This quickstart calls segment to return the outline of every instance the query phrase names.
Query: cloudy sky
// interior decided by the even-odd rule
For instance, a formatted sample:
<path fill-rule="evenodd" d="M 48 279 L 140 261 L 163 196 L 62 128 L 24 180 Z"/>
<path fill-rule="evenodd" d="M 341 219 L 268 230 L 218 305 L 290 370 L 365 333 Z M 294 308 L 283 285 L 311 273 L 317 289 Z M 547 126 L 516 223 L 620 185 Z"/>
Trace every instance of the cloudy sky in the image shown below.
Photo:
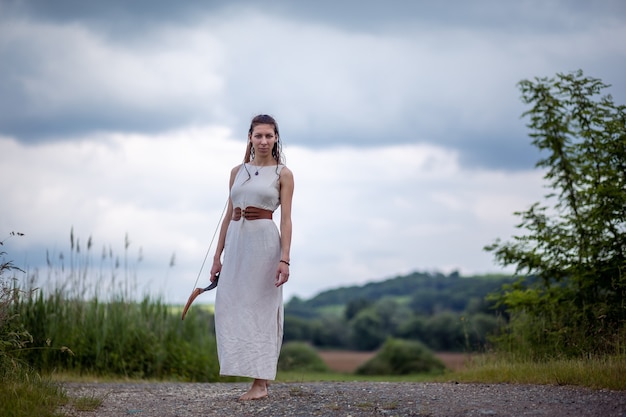
<path fill-rule="evenodd" d="M 122 260 L 116 276 L 131 276 L 137 292 L 161 293 L 168 302 L 184 302 L 192 289 L 227 198 L 228 172 L 243 159 L 248 123 L 256 113 L 270 113 L 278 119 L 287 162 L 296 179 L 291 278 L 284 295 L 308 297 L 326 289 L 388 278 L 414 271 L 458 271 L 467 274 L 503 271 L 482 248 L 498 237 L 506 239 L 516 233 L 514 211 L 524 209 L 544 195 L 542 173 L 533 168 L 538 156 L 528 138 L 517 82 L 579 69 L 612 85 L 609 91 L 617 103 L 626 103 L 626 3 L 620 0 L 430 1 L 389 0 L 297 1 L 0 0 L 0 239 L 11 260 L 42 278 L 59 275 L 59 266 L 94 267 L 102 277 L 114 274 L 111 255 Z M 82 251 L 71 256 L 71 230 Z M 23 237 L 4 238 L 12 231 L 24 233 Z M 199 282 L 207 284 L 208 266 Z M 46 267 L 46 255 L 54 267 Z"/>

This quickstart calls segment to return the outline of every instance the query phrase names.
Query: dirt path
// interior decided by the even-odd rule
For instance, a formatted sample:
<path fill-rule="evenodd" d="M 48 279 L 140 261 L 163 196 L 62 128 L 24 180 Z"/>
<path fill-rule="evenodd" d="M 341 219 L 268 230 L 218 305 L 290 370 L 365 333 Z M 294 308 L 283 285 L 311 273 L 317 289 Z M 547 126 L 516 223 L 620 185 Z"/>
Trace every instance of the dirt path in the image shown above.
<path fill-rule="evenodd" d="M 584 389 L 575 387 L 495 384 L 415 383 L 327 382 L 313 383 L 275 383 L 270 388 L 270 397 L 262 400 L 241 402 L 237 399 L 247 388 L 248 384 L 238 383 L 64 383 L 69 397 L 94 397 L 105 398 L 102 406 L 94 412 L 79 412 L 70 407 L 64 410 L 69 416 L 92 417 L 135 416 L 139 417 L 238 416 L 425 416 L 435 417 L 478 416 L 569 416 L 626 417 L 626 392 Z"/>

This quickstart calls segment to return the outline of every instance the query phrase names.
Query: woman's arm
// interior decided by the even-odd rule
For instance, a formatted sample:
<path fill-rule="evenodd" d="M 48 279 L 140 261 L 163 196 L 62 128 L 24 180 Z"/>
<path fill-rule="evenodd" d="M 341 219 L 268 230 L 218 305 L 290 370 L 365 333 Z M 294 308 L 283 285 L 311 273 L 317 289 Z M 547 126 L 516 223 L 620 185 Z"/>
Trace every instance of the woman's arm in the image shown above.
<path fill-rule="evenodd" d="M 289 275 L 290 251 L 292 235 L 292 223 L 291 218 L 292 200 L 294 188 L 294 182 L 293 173 L 285 166 L 280 173 L 280 190 L 281 212 L 280 230 L 281 238 L 281 257 L 277 269 L 275 285 L 278 287 L 288 281 Z"/>

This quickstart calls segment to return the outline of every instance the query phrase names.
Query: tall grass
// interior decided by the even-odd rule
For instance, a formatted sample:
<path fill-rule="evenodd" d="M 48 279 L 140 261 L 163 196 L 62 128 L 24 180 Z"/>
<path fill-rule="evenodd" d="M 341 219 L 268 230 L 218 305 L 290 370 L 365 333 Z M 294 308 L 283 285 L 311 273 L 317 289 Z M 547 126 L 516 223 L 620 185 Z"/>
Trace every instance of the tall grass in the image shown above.
<path fill-rule="evenodd" d="M 453 379 L 459 382 L 504 383 L 561 385 L 581 386 L 598 389 L 626 390 L 626 356 L 591 356 L 575 358 L 554 358 L 541 361 L 528 357 L 503 353 L 492 353 L 474 357 L 466 369 L 445 376 L 436 380 L 446 380 Z"/>
<path fill-rule="evenodd" d="M 24 325 L 28 327 L 33 338 L 33 348 L 21 351 L 20 356 L 41 371 L 46 372 L 61 370 L 82 374 L 101 375 L 116 375 L 131 378 L 165 378 L 192 381 L 214 381 L 218 379 L 215 339 L 210 330 L 211 316 L 204 311 L 192 311 L 183 323 L 162 301 L 147 296 L 141 301 L 118 299 L 102 301 L 97 298 L 91 300 L 67 299 L 60 291 L 46 296 L 41 293 L 20 302 L 19 309 Z"/>
<path fill-rule="evenodd" d="M 16 286 L 14 274 L 23 271 L 4 259 L 5 252 L 0 250 L 0 415 L 7 417 L 24 417 L 28 416 L 53 417 L 59 415 L 55 410 L 67 400 L 62 390 L 48 379 L 41 377 L 29 364 L 16 358 L 15 353 L 21 351 L 31 340 L 31 336 L 25 327 L 20 323 L 19 316 L 15 314 L 15 305 L 21 293 Z M 0 241 L 0 245 L 4 245 L 4 241 Z M 17 235 L 13 232 L 10 236 Z"/>
<path fill-rule="evenodd" d="M 8 355 L 0 354 L 0 414 L 4 417 L 29 417 L 33 416 L 44 417 L 52 417 L 61 416 L 56 410 L 62 405 L 66 404 L 68 400 L 62 389 L 48 378 L 42 377 L 26 364 L 12 358 Z"/>
<path fill-rule="evenodd" d="M 15 312 L 33 337 L 29 348 L 18 351 L 18 356 L 44 373 L 59 372 L 99 376 L 113 375 L 128 378 L 169 379 L 187 381 L 217 381 L 219 377 L 212 314 L 200 309 L 192 309 L 183 323 L 180 315 L 158 297 L 148 295 L 138 296 L 136 292 L 136 265 L 129 262 L 128 250 L 130 243 L 127 235 L 125 239 L 123 262 L 109 249 L 103 248 L 99 266 L 93 263 L 91 253 L 93 245 L 89 237 L 85 252 L 71 230 L 70 239 L 70 256 L 48 257 L 48 270 L 42 286 L 38 287 L 42 280 L 38 270 L 29 276 L 17 303 Z"/>

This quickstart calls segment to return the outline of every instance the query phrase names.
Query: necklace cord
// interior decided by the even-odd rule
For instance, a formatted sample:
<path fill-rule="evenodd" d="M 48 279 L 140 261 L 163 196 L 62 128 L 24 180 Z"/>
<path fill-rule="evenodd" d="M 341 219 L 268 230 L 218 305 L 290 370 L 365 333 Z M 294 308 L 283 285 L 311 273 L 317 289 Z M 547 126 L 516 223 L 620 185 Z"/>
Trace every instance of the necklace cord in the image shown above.
<path fill-rule="evenodd" d="M 223 218 L 228 204 L 228 199 L 227 199 L 215 229 L 210 243 L 208 248 L 206 252 L 195 282 L 192 291 L 196 288 L 198 282 L 205 264 L 209 254 L 215 238 L 216 234 L 220 227 L 222 218 Z"/>

